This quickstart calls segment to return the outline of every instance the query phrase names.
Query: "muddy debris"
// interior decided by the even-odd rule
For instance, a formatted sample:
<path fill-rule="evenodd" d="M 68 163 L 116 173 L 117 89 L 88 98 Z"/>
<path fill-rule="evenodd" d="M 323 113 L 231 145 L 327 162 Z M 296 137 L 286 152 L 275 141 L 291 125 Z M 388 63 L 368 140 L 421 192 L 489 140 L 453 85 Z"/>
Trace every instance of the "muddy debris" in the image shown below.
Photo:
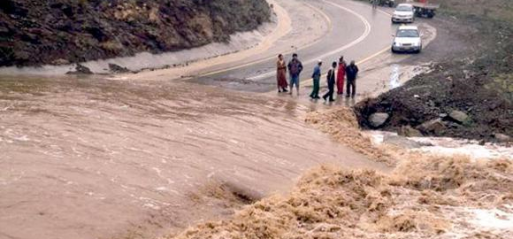
<path fill-rule="evenodd" d="M 71 63 L 67 60 L 60 58 L 62 59 L 58 59 L 51 62 L 52 65 L 56 65 L 58 66 L 63 65 L 67 65 Z"/>
<path fill-rule="evenodd" d="M 398 130 L 398 134 L 401 136 L 408 137 L 422 137 L 423 135 L 419 130 L 412 128 L 414 127 L 408 126 L 403 126 Z"/>
<path fill-rule="evenodd" d="M 372 171 L 347 171 L 334 167 L 324 166 L 307 173 L 297 184 L 290 194 L 273 196 L 254 203 L 237 212 L 231 219 L 209 222 L 192 227 L 177 235 L 171 235 L 167 238 L 185 239 L 193 238 L 334 238 L 449 238 L 456 234 L 470 238 L 479 233 L 487 233 L 495 238 L 507 238 L 512 229 L 491 229 L 473 221 L 476 215 L 468 212 L 501 207 L 504 213 L 512 213 L 508 206 L 512 202 L 513 179 L 510 174 L 513 170 L 513 162 L 502 160 L 476 163 L 466 158 L 438 158 L 409 155 L 409 160 L 404 162 L 390 175 L 381 175 Z M 489 200 L 479 200 L 484 194 L 492 196 Z"/>
<path fill-rule="evenodd" d="M 441 118 L 437 118 L 437 119 L 430 120 L 422 124 L 418 127 L 418 129 L 426 134 L 430 134 L 439 136 L 443 134 L 443 133 L 447 128 L 446 124 Z"/>
<path fill-rule="evenodd" d="M 382 150 L 378 147 L 374 146 L 370 138 L 362 134 L 358 125 L 355 114 L 350 108 L 336 108 L 323 112 L 312 112 L 307 115 L 306 122 L 326 133 L 331 135 L 335 140 L 342 144 L 350 146 L 353 150 L 370 157 L 370 158 L 379 162 L 383 162 L 389 165 L 394 165 L 396 162 L 393 157 L 389 152 Z"/>
<path fill-rule="evenodd" d="M 512 137 L 509 136 L 504 134 L 499 133 L 495 133 L 497 134 L 494 134 L 495 139 L 498 139 L 496 140 L 502 143 L 506 143 L 511 142 L 513 141 Z"/>
<path fill-rule="evenodd" d="M 75 71 L 70 71 L 65 74 L 72 75 L 90 75 L 94 74 L 89 68 L 79 63 L 78 62 L 75 68 Z"/>
<path fill-rule="evenodd" d="M 128 73 L 131 71 L 128 68 L 120 66 L 116 64 L 111 63 L 108 65 L 111 72 L 114 73 Z"/>

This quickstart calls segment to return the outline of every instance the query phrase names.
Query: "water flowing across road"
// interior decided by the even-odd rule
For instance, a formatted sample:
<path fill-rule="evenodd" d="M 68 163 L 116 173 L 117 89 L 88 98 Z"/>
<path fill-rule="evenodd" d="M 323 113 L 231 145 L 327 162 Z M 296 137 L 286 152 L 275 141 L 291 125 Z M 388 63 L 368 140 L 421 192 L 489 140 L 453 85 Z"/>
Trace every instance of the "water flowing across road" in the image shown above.
<path fill-rule="evenodd" d="M 197 196 L 213 182 L 221 182 L 240 192 L 255 198 L 290 189 L 294 182 L 304 171 L 321 164 L 337 164 L 349 168 L 389 170 L 386 166 L 374 162 L 331 140 L 329 136 L 323 134 L 304 123 L 304 116 L 311 108 L 310 103 L 302 104 L 295 98 L 278 98 L 270 95 L 236 92 L 209 86 L 208 84 L 246 91 L 266 92 L 274 87 L 275 80 L 272 76 L 256 81 L 245 80 L 273 69 L 274 59 L 240 68 L 226 67 L 230 71 L 218 71 L 214 74 L 184 82 L 169 82 L 165 72 L 156 71 L 138 76 L 153 81 L 129 80 L 138 78 L 130 75 L 118 81 L 92 77 L 33 78 L 27 77 L 0 77 L 0 196 L 0 238 L 72 238 L 77 239 L 124 237 L 132 238 L 157 236 L 221 215 L 230 215 L 232 208 L 222 201 L 197 202 Z M 313 66 L 310 61 L 322 55 L 328 63 L 343 54 L 352 59 L 360 59 L 374 54 L 388 44 L 393 27 L 388 24 L 388 16 L 372 10 L 365 4 L 342 0 L 334 1 L 308 1 L 334 20 L 330 34 L 304 50 L 288 46 L 279 48 L 287 51 L 298 50 L 305 62 L 308 76 Z M 369 21 L 373 30 L 367 34 L 366 21 L 339 8 L 324 6 L 329 2 L 349 7 Z M 296 38 L 299 33 L 292 31 L 290 37 Z M 319 25 L 319 32 L 326 30 Z"/>
<path fill-rule="evenodd" d="M 2 238 L 102 238 L 119 235 L 134 229 L 143 234 L 149 231 L 156 234 L 202 220 L 219 213 L 221 206 L 208 205 L 203 213 L 197 211 L 203 207 L 191 203 L 191 194 L 210 181 L 223 181 L 263 196 L 276 191 L 285 191 L 304 170 L 323 163 L 334 163 L 351 168 L 370 168 L 386 170 L 384 166 L 374 163 L 346 148 L 331 141 L 329 137 L 306 125 L 302 117 L 308 110 L 291 99 L 270 98 L 253 93 L 243 94 L 206 86 L 176 83 L 138 83 L 75 78 L 49 79 L 21 78 L 3 78 L 0 82 L 0 200 L 0 230 Z"/>

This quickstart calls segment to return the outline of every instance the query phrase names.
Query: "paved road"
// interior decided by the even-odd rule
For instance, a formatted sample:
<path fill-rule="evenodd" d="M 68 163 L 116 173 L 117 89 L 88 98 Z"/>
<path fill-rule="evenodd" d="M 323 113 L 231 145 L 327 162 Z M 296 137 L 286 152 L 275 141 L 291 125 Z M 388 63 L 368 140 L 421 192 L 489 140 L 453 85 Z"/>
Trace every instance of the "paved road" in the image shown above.
<path fill-rule="evenodd" d="M 390 22 L 390 16 L 384 12 L 379 10 L 374 10 L 367 4 L 359 2 L 344 0 L 322 0 L 320 1 L 309 1 L 307 2 L 321 10 L 330 20 L 330 31 L 325 37 L 309 47 L 297 51 L 305 67 L 305 71 L 302 75 L 302 79 L 308 79 L 318 59 L 322 59 L 325 62 L 324 69 L 328 69 L 330 62 L 335 61 L 343 54 L 347 61 L 353 60 L 360 61 L 365 59 L 389 47 L 395 27 Z M 212 74 L 207 74 L 193 79 L 193 82 L 216 85 L 232 89 L 259 92 L 266 92 L 275 88 L 275 59 L 270 59 L 255 64 Z M 287 61 L 292 56 L 286 55 Z M 285 52 L 290 49 L 284 49 Z"/>

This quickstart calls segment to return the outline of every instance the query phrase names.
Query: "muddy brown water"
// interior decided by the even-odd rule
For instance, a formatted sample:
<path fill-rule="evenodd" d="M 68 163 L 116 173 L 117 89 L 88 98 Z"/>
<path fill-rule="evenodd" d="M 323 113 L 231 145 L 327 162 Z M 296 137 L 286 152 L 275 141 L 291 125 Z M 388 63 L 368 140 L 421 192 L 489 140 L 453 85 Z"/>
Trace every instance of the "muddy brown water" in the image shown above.
<path fill-rule="evenodd" d="M 211 181 L 225 182 L 250 194 L 263 196 L 288 190 L 301 173 L 320 164 L 336 164 L 351 168 L 369 168 L 387 171 L 385 166 L 375 163 L 345 147 L 333 142 L 330 138 L 304 123 L 304 115 L 310 109 L 290 99 L 268 97 L 259 94 L 232 92 L 213 87 L 182 83 L 111 81 L 94 78 L 59 78 L 51 79 L 2 77 L 0 84 L 0 238 L 52 238 L 150 238 L 206 220 L 232 214 L 232 210 L 221 203 L 201 205 L 191 199 L 191 195 Z"/>

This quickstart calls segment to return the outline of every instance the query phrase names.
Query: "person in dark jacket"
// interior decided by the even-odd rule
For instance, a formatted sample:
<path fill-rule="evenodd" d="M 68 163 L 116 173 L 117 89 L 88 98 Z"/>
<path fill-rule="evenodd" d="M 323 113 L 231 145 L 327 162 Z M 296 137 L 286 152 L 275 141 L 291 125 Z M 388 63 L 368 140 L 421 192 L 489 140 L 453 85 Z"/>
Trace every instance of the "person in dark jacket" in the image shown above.
<path fill-rule="evenodd" d="M 336 76 L 336 72 L 337 62 L 333 62 L 332 64 L 332 68 L 329 71 L 327 77 L 328 92 L 323 96 L 323 98 L 325 101 L 329 99 L 330 103 L 331 102 L 335 101 L 333 97 L 335 89 L 335 85 L 336 81 L 335 82 Z"/>
<path fill-rule="evenodd" d="M 290 94 L 292 94 L 294 85 L 296 86 L 297 94 L 299 95 L 300 75 L 303 69 L 303 65 L 302 65 L 301 61 L 298 60 L 298 56 L 295 52 L 293 55 L 293 59 L 288 63 L 288 68 L 290 76 Z"/>
<path fill-rule="evenodd" d="M 317 65 L 314 69 L 314 71 L 312 75 L 313 81 L 313 89 L 311 94 L 310 95 L 311 98 L 314 99 L 320 99 L 319 95 L 320 85 L 321 72 L 322 60 L 319 60 Z"/>
<path fill-rule="evenodd" d="M 356 81 L 358 74 L 359 70 L 354 61 L 351 61 L 350 65 L 346 67 L 347 82 L 346 85 L 346 96 L 347 98 L 351 96 L 353 98 L 355 97 L 356 93 Z"/>

